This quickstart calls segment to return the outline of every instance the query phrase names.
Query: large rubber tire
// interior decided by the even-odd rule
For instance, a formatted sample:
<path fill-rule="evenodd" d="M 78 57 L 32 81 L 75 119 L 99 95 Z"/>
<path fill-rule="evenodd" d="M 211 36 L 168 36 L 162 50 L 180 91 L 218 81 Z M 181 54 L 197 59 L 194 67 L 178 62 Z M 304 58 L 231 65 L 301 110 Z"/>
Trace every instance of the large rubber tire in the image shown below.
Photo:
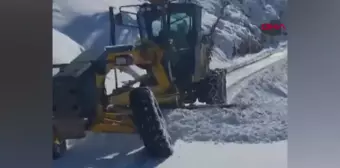
<path fill-rule="evenodd" d="M 200 102 L 204 102 L 208 104 L 225 104 L 227 103 L 227 99 L 226 76 L 226 70 L 220 69 L 216 69 L 210 71 L 205 79 L 201 81 L 197 87 L 197 96 Z"/>
<path fill-rule="evenodd" d="M 166 128 L 166 124 L 157 102 L 152 92 L 148 88 L 144 87 L 140 87 L 135 89 L 130 92 L 130 104 L 133 114 L 133 121 L 136 128 L 140 136 L 144 143 L 147 152 L 153 157 L 158 157 L 163 158 L 171 156 L 173 152 L 171 141 L 171 139 Z"/>
<path fill-rule="evenodd" d="M 52 148 L 53 156 L 53 160 L 56 160 L 62 157 L 65 153 L 67 151 L 66 140 L 64 140 L 60 139 L 58 135 L 56 130 L 54 128 L 53 131 L 53 135 Z M 59 144 L 54 141 L 58 138 Z"/>

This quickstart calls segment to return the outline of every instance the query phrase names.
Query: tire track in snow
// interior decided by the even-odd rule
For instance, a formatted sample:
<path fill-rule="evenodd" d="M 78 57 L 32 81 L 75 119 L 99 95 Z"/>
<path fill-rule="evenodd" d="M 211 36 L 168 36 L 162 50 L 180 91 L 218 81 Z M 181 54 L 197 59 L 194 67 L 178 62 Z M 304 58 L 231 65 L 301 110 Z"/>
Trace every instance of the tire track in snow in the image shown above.
<path fill-rule="evenodd" d="M 239 82 L 257 72 L 273 64 L 287 57 L 287 50 L 282 51 L 284 52 L 280 52 L 273 54 L 270 56 L 264 59 L 262 59 L 251 64 L 245 66 L 241 68 L 235 70 L 227 74 L 226 79 L 227 77 L 227 87 L 228 99 L 232 99 L 237 92 L 232 92 L 232 91 L 238 83 Z M 231 94 L 231 95 L 229 94 L 230 92 Z"/>

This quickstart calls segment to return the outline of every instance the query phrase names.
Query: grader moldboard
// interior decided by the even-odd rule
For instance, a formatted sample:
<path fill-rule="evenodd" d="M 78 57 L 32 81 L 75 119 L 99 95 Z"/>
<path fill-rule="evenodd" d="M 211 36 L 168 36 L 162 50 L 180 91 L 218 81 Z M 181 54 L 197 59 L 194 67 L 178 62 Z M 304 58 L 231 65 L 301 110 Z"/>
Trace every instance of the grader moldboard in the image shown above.
<path fill-rule="evenodd" d="M 66 151 L 66 139 L 79 139 L 85 137 L 86 131 L 113 133 L 138 133 L 144 144 L 146 150 L 152 157 L 169 157 L 173 152 L 171 139 L 167 131 L 161 108 L 198 108 L 198 106 L 188 105 L 194 103 L 197 99 L 201 102 L 205 102 L 209 106 L 221 106 L 228 107 L 226 100 L 226 72 L 222 70 L 209 70 L 209 66 L 211 47 L 211 37 L 202 34 L 201 23 L 201 7 L 192 3 L 176 3 L 151 1 L 153 2 L 140 5 L 121 6 L 116 16 L 110 6 L 111 40 L 112 45 L 106 47 L 104 51 L 88 50 L 81 54 L 69 64 L 53 65 L 54 68 L 59 68 L 59 72 L 53 76 L 53 114 L 52 118 L 53 124 L 53 159 L 59 159 Z M 115 45 L 115 25 L 134 27 L 139 30 L 140 41 L 134 45 Z M 135 65 L 142 69 L 146 70 L 146 74 L 126 83 L 121 87 L 117 87 L 117 69 L 124 71 L 128 69 L 130 65 Z M 111 70 L 115 71 L 116 88 L 108 95 L 105 86 L 106 74 Z M 123 23 L 131 15 L 137 16 L 137 24 Z M 128 12 L 123 10 L 128 7 L 138 7 L 137 13 Z M 133 87 L 136 83 L 140 83 L 140 87 Z"/>

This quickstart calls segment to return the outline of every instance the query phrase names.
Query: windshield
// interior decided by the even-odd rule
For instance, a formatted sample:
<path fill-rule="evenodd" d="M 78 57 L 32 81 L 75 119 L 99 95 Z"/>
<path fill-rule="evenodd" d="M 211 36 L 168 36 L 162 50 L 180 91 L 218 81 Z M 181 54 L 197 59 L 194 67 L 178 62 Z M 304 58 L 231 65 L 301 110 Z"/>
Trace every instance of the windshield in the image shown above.
<path fill-rule="evenodd" d="M 152 33 L 154 37 L 159 36 L 160 30 L 161 32 L 162 24 L 161 17 L 159 17 L 159 18 L 151 22 L 153 23 L 151 25 L 152 29 Z"/>
<path fill-rule="evenodd" d="M 155 40 L 156 37 L 159 36 L 160 33 L 162 28 L 163 28 L 162 22 L 162 14 L 160 11 L 146 10 L 141 10 L 138 14 L 139 25 L 141 25 L 143 26 L 140 26 L 140 30 L 141 38 L 152 40 Z"/>
<path fill-rule="evenodd" d="M 173 45 L 179 50 L 185 49 L 189 48 L 188 35 L 188 33 L 190 29 L 191 21 L 191 17 L 189 16 L 185 13 L 174 13 L 169 16 L 170 21 L 170 27 L 169 38 L 171 38 L 173 42 Z"/>
<path fill-rule="evenodd" d="M 187 41 L 187 35 L 189 31 L 192 24 L 192 17 L 188 16 L 185 12 L 176 13 L 172 13 L 168 16 L 164 16 L 164 12 L 159 10 L 141 10 L 138 15 L 139 19 L 140 30 L 141 38 L 151 40 L 157 43 L 167 43 L 166 39 L 170 38 L 180 44 Z M 168 25 L 167 30 L 165 30 L 165 23 L 167 23 L 167 19 L 171 25 Z"/>
<path fill-rule="evenodd" d="M 172 14 L 170 17 L 170 30 L 175 31 L 185 31 L 182 33 L 188 33 L 189 30 L 190 18 L 186 13 L 175 13 L 177 14 Z"/>

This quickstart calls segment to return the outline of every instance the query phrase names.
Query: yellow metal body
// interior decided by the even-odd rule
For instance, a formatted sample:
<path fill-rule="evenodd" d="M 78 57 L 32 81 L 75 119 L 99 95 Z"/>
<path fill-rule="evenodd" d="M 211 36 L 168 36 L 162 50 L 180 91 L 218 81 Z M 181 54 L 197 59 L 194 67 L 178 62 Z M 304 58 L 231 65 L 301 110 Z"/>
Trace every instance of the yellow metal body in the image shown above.
<path fill-rule="evenodd" d="M 172 85 L 164 68 L 161 62 L 163 55 L 163 50 L 155 44 L 151 42 L 146 42 L 143 44 L 135 48 L 131 51 L 116 53 L 108 53 L 107 58 L 108 63 L 107 66 L 107 72 L 115 68 L 119 68 L 112 63 L 117 56 L 124 55 L 131 55 L 133 62 L 133 64 L 146 65 L 150 66 L 152 70 L 153 75 L 156 79 L 157 85 L 153 86 L 149 86 L 150 89 L 154 94 L 157 100 L 161 104 L 169 104 L 176 103 L 178 99 L 178 94 L 174 93 L 166 93 Z M 94 132 L 126 133 L 134 133 L 135 131 L 134 125 L 130 117 L 132 113 L 129 108 L 115 108 L 110 111 L 106 111 L 106 107 L 104 107 L 99 101 L 97 111 L 97 121 L 91 129 Z M 129 103 L 129 96 L 130 90 L 117 95 L 113 95 L 109 97 L 109 103 L 119 107 L 128 107 Z M 105 75 L 97 75 L 96 78 L 97 89 L 101 90 L 104 86 L 105 80 Z"/>

